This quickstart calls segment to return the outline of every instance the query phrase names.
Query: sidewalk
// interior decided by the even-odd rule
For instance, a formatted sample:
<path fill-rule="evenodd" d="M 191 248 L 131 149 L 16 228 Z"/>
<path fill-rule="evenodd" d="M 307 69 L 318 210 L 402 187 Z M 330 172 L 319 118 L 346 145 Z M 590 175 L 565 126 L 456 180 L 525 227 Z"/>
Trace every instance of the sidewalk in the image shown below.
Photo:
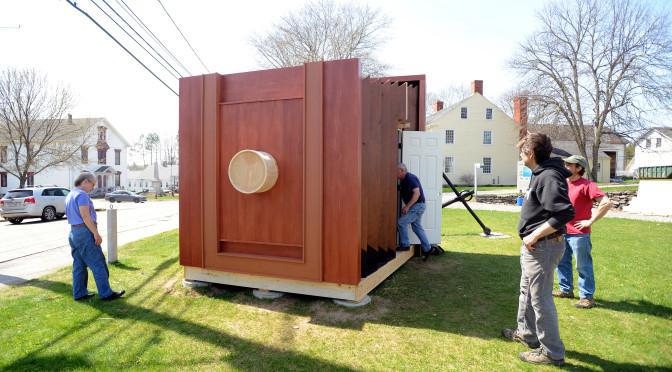
<path fill-rule="evenodd" d="M 672 215 L 663 216 L 655 215 L 648 215 L 614 210 L 610 210 L 605 217 L 608 218 L 620 218 L 638 220 L 647 221 L 672 223 Z M 496 211 L 519 212 L 521 207 L 515 205 L 480 203 L 471 201 L 467 204 L 474 210 L 489 210 Z M 461 209 L 466 209 L 461 202 L 455 202 L 446 208 Z M 442 198 L 443 202 L 450 200 L 455 196 L 452 192 L 450 193 L 443 193 Z"/>

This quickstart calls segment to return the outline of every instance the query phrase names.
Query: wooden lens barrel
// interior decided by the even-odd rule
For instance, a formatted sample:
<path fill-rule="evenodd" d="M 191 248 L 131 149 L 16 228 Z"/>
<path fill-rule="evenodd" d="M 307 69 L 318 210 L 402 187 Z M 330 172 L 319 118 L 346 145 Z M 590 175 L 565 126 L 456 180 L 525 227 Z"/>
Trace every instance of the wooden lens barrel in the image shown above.
<path fill-rule="evenodd" d="M 261 193 L 270 190 L 276 183 L 278 176 L 278 171 L 277 164 L 273 156 L 265 152 L 254 150 L 246 149 L 240 151 L 233 156 L 229 163 L 228 172 L 229 179 L 234 188 L 241 193 L 248 194 Z"/>

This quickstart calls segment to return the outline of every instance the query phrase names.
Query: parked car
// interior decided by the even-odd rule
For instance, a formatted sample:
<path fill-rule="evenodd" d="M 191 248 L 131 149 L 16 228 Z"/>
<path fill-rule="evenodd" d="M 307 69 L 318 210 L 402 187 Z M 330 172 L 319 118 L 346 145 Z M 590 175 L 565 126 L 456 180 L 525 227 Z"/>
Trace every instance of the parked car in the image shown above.
<path fill-rule="evenodd" d="M 146 202 L 147 200 L 146 196 L 140 195 L 129 191 L 120 190 L 112 192 L 105 194 L 105 199 L 112 203 L 114 202 L 131 201 L 137 203 L 142 202 Z"/>
<path fill-rule="evenodd" d="M 10 190 L 0 200 L 0 215 L 13 224 L 19 224 L 26 218 L 40 218 L 44 221 L 51 221 L 65 217 L 65 198 L 71 190 L 56 186 L 44 187 L 46 186 L 39 186 Z"/>

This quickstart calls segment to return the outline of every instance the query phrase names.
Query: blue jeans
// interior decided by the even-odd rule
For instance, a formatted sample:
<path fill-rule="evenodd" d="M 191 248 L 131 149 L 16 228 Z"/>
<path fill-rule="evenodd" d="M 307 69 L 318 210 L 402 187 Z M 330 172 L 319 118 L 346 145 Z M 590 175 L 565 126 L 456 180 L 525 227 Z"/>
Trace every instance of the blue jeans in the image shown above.
<path fill-rule="evenodd" d="M 558 266 L 557 271 L 558 281 L 560 290 L 567 292 L 573 292 L 573 286 L 572 254 L 576 255 L 576 266 L 579 278 L 578 282 L 579 286 L 580 298 L 593 298 L 595 287 L 595 283 L 592 258 L 591 254 L 592 246 L 590 238 L 590 234 L 565 234 L 566 247 L 565 252 Z"/>
<path fill-rule="evenodd" d="M 73 295 L 76 300 L 88 294 L 87 286 L 88 280 L 88 276 L 87 267 L 92 270 L 99 297 L 104 298 L 109 297 L 113 292 L 109 284 L 109 273 L 105 258 L 102 252 L 102 248 L 95 243 L 94 236 L 86 226 L 78 226 L 72 227 L 69 236 L 69 242 L 73 259 L 73 266 L 72 270 L 73 280 Z"/>
<path fill-rule="evenodd" d="M 400 246 L 405 247 L 410 246 L 410 243 L 408 235 L 408 225 L 410 224 L 413 231 L 420 240 L 423 252 L 427 252 L 430 251 L 431 247 L 421 223 L 421 219 L 426 207 L 424 203 L 417 203 L 412 205 L 407 214 L 400 216 L 398 220 L 398 227 L 400 242 Z"/>

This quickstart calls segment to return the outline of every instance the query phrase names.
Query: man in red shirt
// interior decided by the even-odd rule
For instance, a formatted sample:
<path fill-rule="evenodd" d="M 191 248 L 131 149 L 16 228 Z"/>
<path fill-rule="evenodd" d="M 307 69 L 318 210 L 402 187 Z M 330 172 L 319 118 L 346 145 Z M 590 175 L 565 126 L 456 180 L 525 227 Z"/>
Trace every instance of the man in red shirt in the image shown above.
<path fill-rule="evenodd" d="M 588 309 L 595 306 L 594 295 L 595 283 L 592 258 L 591 254 L 592 246 L 590 238 L 590 228 L 594 223 L 605 215 L 611 207 L 611 202 L 599 188 L 596 184 L 582 177 L 588 166 L 587 160 L 581 156 L 574 155 L 564 159 L 565 167 L 573 174 L 568 179 L 568 192 L 570 200 L 576 212 L 575 216 L 566 226 L 565 243 L 566 247 L 565 252 L 557 268 L 558 282 L 560 290 L 552 292 L 555 297 L 568 298 L 574 298 L 573 287 L 572 254 L 576 255 L 576 265 L 579 276 L 578 280 L 580 300 L 575 306 L 579 308 Z M 596 213 L 592 214 L 593 201 L 599 203 Z"/>

